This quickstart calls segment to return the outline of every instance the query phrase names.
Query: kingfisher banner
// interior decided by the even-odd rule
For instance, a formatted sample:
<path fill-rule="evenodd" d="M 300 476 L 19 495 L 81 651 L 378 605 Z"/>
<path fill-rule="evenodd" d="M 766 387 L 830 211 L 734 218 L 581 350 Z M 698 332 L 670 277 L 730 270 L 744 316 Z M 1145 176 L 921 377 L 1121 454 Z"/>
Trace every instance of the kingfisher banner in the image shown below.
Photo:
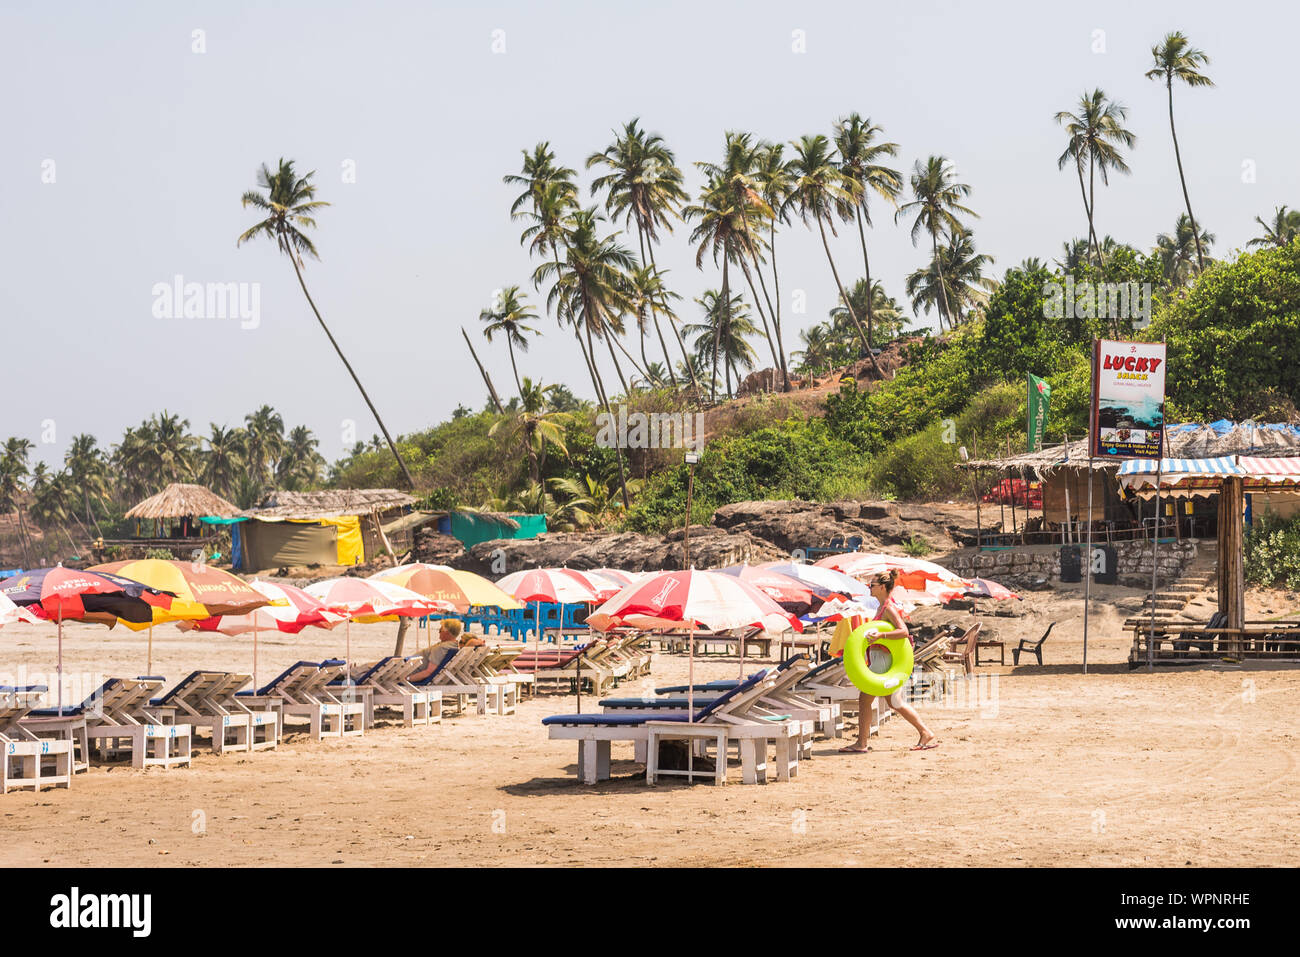
<path fill-rule="evenodd" d="M 1051 388 L 1046 381 L 1032 374 L 1028 374 L 1028 438 L 1027 451 L 1032 452 L 1040 450 L 1044 444 L 1050 402 Z"/>
<path fill-rule="evenodd" d="M 1090 420 L 1090 439 L 1094 455 L 1118 458 L 1161 458 L 1163 447 L 1166 347 L 1164 343 L 1147 343 L 1098 340 L 1094 342 L 1092 406 Z"/>

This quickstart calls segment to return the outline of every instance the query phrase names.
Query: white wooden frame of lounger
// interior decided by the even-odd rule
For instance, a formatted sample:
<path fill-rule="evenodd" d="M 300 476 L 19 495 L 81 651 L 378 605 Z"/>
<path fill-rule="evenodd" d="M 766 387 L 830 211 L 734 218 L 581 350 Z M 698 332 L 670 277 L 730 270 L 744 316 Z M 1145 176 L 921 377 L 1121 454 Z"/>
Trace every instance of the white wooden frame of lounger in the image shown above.
<path fill-rule="evenodd" d="M 444 695 L 449 694 L 474 698 L 476 714 L 514 714 L 518 686 L 506 683 L 492 683 L 481 679 L 473 674 L 473 668 L 492 652 L 487 646 L 470 646 L 459 649 L 451 659 L 433 676 L 429 687 L 439 689 Z"/>
<path fill-rule="evenodd" d="M 499 654 L 497 649 L 485 645 L 476 649 L 479 653 L 468 659 L 466 664 L 456 673 L 467 683 L 480 683 L 488 687 L 487 695 L 490 701 L 489 712 L 498 715 L 514 714 L 519 698 L 519 685 L 507 676 L 496 673 L 490 665 L 491 660 Z"/>
<path fill-rule="evenodd" d="M 187 675 L 166 694 L 147 705 L 145 711 L 148 716 L 164 724 L 182 721 L 195 727 L 209 730 L 212 753 L 221 755 L 227 752 L 250 753 L 277 748 L 282 728 L 280 714 L 271 708 L 255 709 L 248 706 L 249 699 L 238 697 L 237 692 L 250 682 L 251 675 L 243 673 L 198 670 Z M 196 675 L 193 686 L 180 695 L 174 694 L 175 690 Z"/>
<path fill-rule="evenodd" d="M 522 645 L 517 649 L 505 649 L 498 647 L 492 648 L 492 654 L 486 657 L 478 666 L 479 674 L 494 683 L 514 685 L 514 701 L 516 706 L 521 699 L 525 688 L 533 689 L 535 680 L 534 675 L 521 673 L 515 670 L 512 663 L 525 649 Z"/>
<path fill-rule="evenodd" d="M 549 737 L 553 740 L 575 740 L 579 742 L 578 775 L 584 784 L 594 784 L 610 776 L 610 744 L 614 741 L 624 741 L 645 747 L 648 758 L 651 721 L 641 725 L 627 725 L 611 727 L 554 724 L 549 726 Z M 695 723 L 695 727 L 756 725 L 760 722 L 734 718 L 730 721 L 725 720 L 735 711 L 750 707 L 765 694 L 769 694 L 776 681 L 774 675 L 768 675 L 752 688 L 728 703 L 725 710 L 712 714 L 706 722 Z M 764 730 L 791 726 L 794 722 L 764 722 Z M 689 722 L 653 722 L 654 726 L 692 724 Z M 773 731 L 766 740 L 773 740 L 787 733 Z M 763 732 L 757 731 L 755 735 L 761 738 Z"/>
<path fill-rule="evenodd" d="M 422 668 L 422 659 L 418 656 L 400 658 L 389 655 L 380 665 L 358 688 L 364 692 L 364 703 L 367 709 L 365 717 L 367 727 L 373 727 L 376 719 L 375 711 L 382 709 L 395 709 L 401 712 L 404 727 L 442 723 L 442 696 L 440 691 L 421 689 L 406 684 L 405 679 Z"/>
<path fill-rule="evenodd" d="M 0 694 L 0 795 L 30 787 L 36 793 L 44 787 L 70 787 L 73 771 L 74 742 L 67 739 L 38 738 L 21 728 L 20 721 L 41 697 L 42 692 L 23 689 Z M 52 766 L 46 774 L 46 763 Z"/>
<path fill-rule="evenodd" d="M 303 716 L 309 720 L 309 733 L 315 741 L 325 738 L 364 734 L 365 707 L 362 702 L 339 702 L 326 692 L 323 699 L 318 696 L 319 687 L 338 677 L 342 666 L 329 666 L 328 671 L 319 664 L 295 665 L 268 685 L 271 690 L 266 694 L 241 695 L 240 700 L 245 703 L 264 703 L 278 710 L 281 717 L 281 734 L 287 733 L 287 728 L 283 721 L 284 716 Z M 347 717 L 356 717 L 353 730 L 347 730 Z"/>
<path fill-rule="evenodd" d="M 187 766 L 192 763 L 193 732 L 190 724 L 163 724 L 148 713 L 148 702 L 164 687 L 162 679 L 121 679 L 113 694 L 104 694 L 99 703 L 99 717 L 87 716 L 87 733 L 90 741 L 105 740 L 110 744 L 98 748 L 107 756 L 129 751 L 133 768 Z M 121 741 L 129 742 L 123 747 Z"/>

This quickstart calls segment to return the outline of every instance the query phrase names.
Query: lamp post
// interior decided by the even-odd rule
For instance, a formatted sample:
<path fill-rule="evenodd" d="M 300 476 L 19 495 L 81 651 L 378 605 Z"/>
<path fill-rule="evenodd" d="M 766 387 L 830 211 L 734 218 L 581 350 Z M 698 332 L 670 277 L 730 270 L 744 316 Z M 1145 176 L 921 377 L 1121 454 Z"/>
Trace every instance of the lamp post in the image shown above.
<path fill-rule="evenodd" d="M 687 450 L 684 459 L 688 469 L 688 487 L 683 540 L 683 564 L 684 570 L 689 570 L 690 566 L 689 553 L 689 530 L 691 522 L 691 515 L 693 492 L 693 483 L 694 469 L 700 458 L 700 452 L 692 450 Z"/>

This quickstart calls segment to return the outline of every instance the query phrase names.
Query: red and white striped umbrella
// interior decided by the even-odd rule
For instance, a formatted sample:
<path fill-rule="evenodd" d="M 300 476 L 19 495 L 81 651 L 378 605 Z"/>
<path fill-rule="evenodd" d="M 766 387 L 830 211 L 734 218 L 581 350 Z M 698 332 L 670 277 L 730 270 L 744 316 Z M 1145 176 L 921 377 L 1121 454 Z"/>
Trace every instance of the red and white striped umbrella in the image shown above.
<path fill-rule="evenodd" d="M 593 571 L 609 580 L 614 582 L 623 587 L 635 583 L 645 577 L 647 573 L 641 572 L 632 572 L 619 569 L 605 568 L 598 568 Z"/>
<path fill-rule="evenodd" d="M 269 604 L 242 615 L 227 615 L 176 623 L 183 630 L 209 631 L 227 635 L 253 633 L 253 686 L 258 688 L 258 636 L 260 631 L 273 631 L 295 635 L 308 626 L 330 629 L 347 620 L 348 615 L 330 610 L 318 599 L 296 586 L 254 579 L 247 584 L 269 600 Z"/>
<path fill-rule="evenodd" d="M 40 622 L 39 618 L 26 609 L 15 604 L 4 595 L 0 595 L 0 626 L 18 621 L 33 623 Z"/>
<path fill-rule="evenodd" d="M 454 611 L 456 606 L 451 601 L 429 598 L 411 590 L 387 581 L 369 578 L 341 577 L 314 583 L 306 588 L 307 593 L 321 601 L 330 611 L 348 616 L 345 627 L 346 645 L 345 661 L 350 666 L 350 624 L 354 620 L 364 623 L 393 620 L 399 617 L 422 617 L 436 613 Z"/>
<path fill-rule="evenodd" d="M 595 602 L 603 599 L 594 584 L 583 573 L 563 568 L 541 568 L 509 574 L 497 581 L 497 586 L 519 601 L 527 603 L 540 602 L 574 604 Z"/>
<path fill-rule="evenodd" d="M 753 586 L 789 611 L 800 614 L 809 610 L 819 596 L 807 585 L 788 576 L 770 569 L 742 564 L 719 569 L 719 573 L 735 577 Z"/>
<path fill-rule="evenodd" d="M 852 552 L 829 556 L 817 562 L 817 566 L 830 568 L 861 580 L 892 570 L 898 570 L 897 584 L 891 597 L 899 604 L 936 605 L 961 597 L 970 586 L 970 582 L 948 569 L 935 563 L 909 557 L 869 553 Z"/>
<path fill-rule="evenodd" d="M 589 624 L 603 631 L 624 623 L 647 629 L 687 626 L 713 631 L 758 627 L 768 631 L 803 630 L 799 620 L 758 589 L 739 578 L 710 571 L 689 570 L 665 572 L 653 575 L 625 589 L 599 607 L 588 619 Z"/>

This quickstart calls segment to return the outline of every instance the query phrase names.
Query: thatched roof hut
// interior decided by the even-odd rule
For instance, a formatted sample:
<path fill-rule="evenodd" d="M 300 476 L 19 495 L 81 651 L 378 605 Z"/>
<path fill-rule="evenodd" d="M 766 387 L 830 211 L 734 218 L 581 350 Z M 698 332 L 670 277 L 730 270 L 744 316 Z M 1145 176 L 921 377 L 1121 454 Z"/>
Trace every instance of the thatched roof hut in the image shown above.
<path fill-rule="evenodd" d="M 242 514 L 238 507 L 204 487 L 192 484 L 172 483 L 155 495 L 144 500 L 125 513 L 125 519 L 177 519 L 210 516 L 231 518 Z"/>
<path fill-rule="evenodd" d="M 344 489 L 308 492 L 272 491 L 257 507 L 238 513 L 248 517 L 262 519 L 282 519 L 315 520 L 340 516 L 379 514 L 412 506 L 418 500 L 407 493 L 392 489 Z"/>

